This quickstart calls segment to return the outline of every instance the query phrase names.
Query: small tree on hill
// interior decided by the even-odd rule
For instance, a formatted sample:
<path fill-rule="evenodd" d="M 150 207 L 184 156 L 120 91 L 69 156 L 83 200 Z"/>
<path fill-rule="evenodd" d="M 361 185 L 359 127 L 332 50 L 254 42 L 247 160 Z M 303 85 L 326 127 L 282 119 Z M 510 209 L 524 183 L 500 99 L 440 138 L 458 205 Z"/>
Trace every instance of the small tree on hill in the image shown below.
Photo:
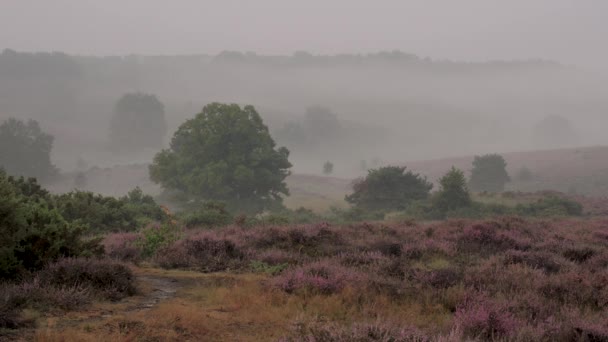
<path fill-rule="evenodd" d="M 489 154 L 482 156 L 475 156 L 473 163 L 472 162 L 473 168 L 471 172 L 471 177 L 469 181 L 469 186 L 472 191 L 479 192 L 500 192 L 504 191 L 505 184 L 511 180 L 507 173 L 506 168 L 507 163 L 501 155 L 497 154 Z"/>
<path fill-rule="evenodd" d="M 422 200 L 428 197 L 433 185 L 423 177 L 410 171 L 406 171 L 406 167 L 389 166 L 376 169 L 370 170 L 365 178 L 357 180 L 353 185 L 354 192 L 350 195 L 345 196 L 346 201 L 360 208 L 372 210 L 398 210 L 403 209 L 411 202 L 417 200 Z"/>
<path fill-rule="evenodd" d="M 329 175 L 333 172 L 334 164 L 329 161 L 328 161 L 324 163 L 323 168 L 323 174 L 328 175 Z"/>
<path fill-rule="evenodd" d="M 468 191 L 464 174 L 461 170 L 452 167 L 439 181 L 441 187 L 439 191 L 435 196 L 433 200 L 433 207 L 437 210 L 443 213 L 457 209 L 470 206 L 472 202 L 470 195 Z"/>
<path fill-rule="evenodd" d="M 289 151 L 283 147 L 277 149 L 267 127 L 253 106 L 246 106 L 242 108 L 236 104 L 213 103 L 204 107 L 201 113 L 181 125 L 174 135 L 169 149 L 164 150 L 156 155 L 149 171 L 152 181 L 160 184 L 166 189 L 177 190 L 187 200 L 197 200 L 201 201 L 216 200 L 226 202 L 230 209 L 254 213 L 282 206 L 282 195 L 288 195 L 288 190 L 284 180 L 288 176 L 291 165 L 288 160 Z"/>
<path fill-rule="evenodd" d="M 129 93 L 121 97 L 117 102 L 114 108 L 114 112 L 110 126 L 110 133 L 111 145 L 114 149 L 129 150 L 139 150 L 145 148 L 158 148 L 162 146 L 167 131 L 167 127 L 165 117 L 164 105 L 153 95 L 137 93 Z"/>
<path fill-rule="evenodd" d="M 0 169 L 4 169 L 9 174 L 30 177 L 34 177 L 40 180 L 47 180 L 54 177 L 58 174 L 57 168 L 51 163 L 50 156 L 53 145 L 54 137 L 42 131 L 37 121 L 31 120 L 26 122 L 11 118 L 0 124 Z"/>

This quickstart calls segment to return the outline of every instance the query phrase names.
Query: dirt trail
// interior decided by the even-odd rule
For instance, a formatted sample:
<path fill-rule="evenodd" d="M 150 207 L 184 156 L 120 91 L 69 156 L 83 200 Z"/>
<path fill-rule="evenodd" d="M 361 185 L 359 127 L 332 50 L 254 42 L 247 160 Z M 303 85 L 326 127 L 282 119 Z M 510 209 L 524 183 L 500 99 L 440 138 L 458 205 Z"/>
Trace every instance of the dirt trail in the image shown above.
<path fill-rule="evenodd" d="M 138 282 L 143 285 L 149 287 L 152 291 L 141 298 L 141 299 L 136 305 L 131 307 L 127 311 L 150 309 L 162 301 L 169 299 L 175 296 L 176 292 L 181 286 L 177 279 L 172 278 L 147 275 L 138 276 Z"/>

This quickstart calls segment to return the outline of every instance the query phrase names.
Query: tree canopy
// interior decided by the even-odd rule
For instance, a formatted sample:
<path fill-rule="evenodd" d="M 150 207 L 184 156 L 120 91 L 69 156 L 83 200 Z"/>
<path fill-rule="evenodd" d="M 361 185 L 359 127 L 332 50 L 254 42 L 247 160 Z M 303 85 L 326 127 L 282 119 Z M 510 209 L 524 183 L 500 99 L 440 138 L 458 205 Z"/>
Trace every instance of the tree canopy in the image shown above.
<path fill-rule="evenodd" d="M 189 200 L 218 200 L 226 202 L 231 210 L 255 213 L 282 206 L 282 196 L 289 193 L 284 180 L 289 174 L 290 162 L 288 161 L 289 151 L 283 147 L 277 149 L 267 127 L 254 107 L 249 105 L 242 108 L 236 104 L 213 103 L 204 107 L 201 113 L 182 124 L 174 134 L 169 148 L 158 153 L 149 169 L 151 179 L 166 189 L 177 190 Z"/>
<path fill-rule="evenodd" d="M 469 206 L 472 204 L 472 200 L 468 191 L 464 174 L 461 170 L 452 167 L 439 181 L 441 187 L 439 191 L 433 199 L 433 207 L 443 213 L 453 210 Z"/>
<path fill-rule="evenodd" d="M 504 191 L 505 184 L 511 180 L 506 170 L 507 163 L 501 155 L 497 154 L 489 154 L 482 156 L 475 156 L 473 163 L 472 162 L 473 167 L 470 180 L 469 181 L 469 186 L 472 191 L 479 192 L 485 191 L 488 192 L 500 192 Z"/>
<path fill-rule="evenodd" d="M 398 210 L 403 209 L 412 201 L 425 199 L 428 197 L 433 185 L 423 177 L 410 171 L 406 171 L 406 167 L 388 166 L 370 170 L 365 178 L 357 180 L 353 185 L 353 193 L 345 197 L 346 201 L 360 208 L 372 210 Z"/>
<path fill-rule="evenodd" d="M 2 168 L 8 173 L 12 175 L 31 177 L 35 177 L 42 180 L 47 180 L 57 175 L 58 171 L 56 167 L 51 163 L 50 155 L 53 145 L 54 137 L 42 131 L 37 121 L 31 120 L 26 122 L 11 118 L 0 124 L 0 168 Z"/>
<path fill-rule="evenodd" d="M 112 147 L 116 149 L 129 150 L 137 150 L 145 148 L 158 148 L 162 146 L 167 130 L 167 125 L 165 119 L 164 105 L 158 99 L 155 95 L 136 93 L 129 93 L 122 96 L 115 105 L 113 115 L 110 126 L 110 136 Z"/>

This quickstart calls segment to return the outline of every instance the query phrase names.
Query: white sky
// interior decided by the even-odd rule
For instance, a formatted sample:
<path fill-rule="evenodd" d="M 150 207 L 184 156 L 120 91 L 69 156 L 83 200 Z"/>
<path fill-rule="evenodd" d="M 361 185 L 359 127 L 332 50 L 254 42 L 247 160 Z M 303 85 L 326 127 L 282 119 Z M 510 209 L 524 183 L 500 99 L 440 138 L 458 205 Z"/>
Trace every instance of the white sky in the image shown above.
<path fill-rule="evenodd" d="M 608 69 L 604 64 L 608 61 L 608 0 L 311 0 L 46 0 L 0 0 L 0 48 L 10 48 L 21 51 L 63 51 L 68 53 L 101 55 L 116 54 L 168 54 L 217 53 L 223 50 L 253 51 L 263 54 L 290 54 L 298 49 L 327 54 L 368 52 L 397 49 L 433 58 L 472 61 L 496 59 L 544 58 L 587 67 Z"/>

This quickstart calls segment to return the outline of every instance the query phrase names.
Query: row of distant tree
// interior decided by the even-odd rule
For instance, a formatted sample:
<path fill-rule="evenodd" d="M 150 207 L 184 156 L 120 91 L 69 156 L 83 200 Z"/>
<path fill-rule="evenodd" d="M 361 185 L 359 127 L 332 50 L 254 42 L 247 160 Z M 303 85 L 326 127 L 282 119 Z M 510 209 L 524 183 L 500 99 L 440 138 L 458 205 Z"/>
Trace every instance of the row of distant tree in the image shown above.
<path fill-rule="evenodd" d="M 241 107 L 235 104 L 212 103 L 204 107 L 202 111 L 193 118 L 183 123 L 174 134 L 169 147 L 157 153 L 149 169 L 151 180 L 159 184 L 177 200 L 191 205 L 211 200 L 225 201 L 235 211 L 258 212 L 280 208 L 283 196 L 289 194 L 285 181 L 290 172 L 289 150 L 283 147 L 278 148 L 262 118 L 253 106 Z M 26 122 L 15 119 L 9 119 L 0 125 L 0 166 L 10 174 L 34 177 L 44 180 L 57 176 L 58 171 L 51 161 L 50 156 L 54 137 L 42 131 L 37 122 L 32 120 Z M 400 167 L 389 166 L 369 170 L 367 177 L 354 182 L 354 192 L 345 199 L 352 204 L 370 209 L 398 209 L 413 201 L 427 198 L 433 186 L 426 178 Z M 131 146 L 162 147 L 162 140 L 155 139 L 165 132 L 163 105 L 154 96 L 142 94 L 127 94 L 118 101 L 112 121 L 112 140 L 119 146 Z M 504 158 L 497 154 L 474 157 L 470 179 L 468 183 L 461 171 L 452 169 L 440 182 L 442 195 L 437 198 L 436 206 L 452 211 L 454 203 L 466 202 L 466 198 L 458 194 L 470 190 L 477 192 L 501 192 L 510 180 Z M 327 161 L 323 167 L 324 174 L 333 173 L 333 164 Z M 149 140 L 139 141 L 133 136 L 141 135 L 147 136 L 152 135 Z"/>

